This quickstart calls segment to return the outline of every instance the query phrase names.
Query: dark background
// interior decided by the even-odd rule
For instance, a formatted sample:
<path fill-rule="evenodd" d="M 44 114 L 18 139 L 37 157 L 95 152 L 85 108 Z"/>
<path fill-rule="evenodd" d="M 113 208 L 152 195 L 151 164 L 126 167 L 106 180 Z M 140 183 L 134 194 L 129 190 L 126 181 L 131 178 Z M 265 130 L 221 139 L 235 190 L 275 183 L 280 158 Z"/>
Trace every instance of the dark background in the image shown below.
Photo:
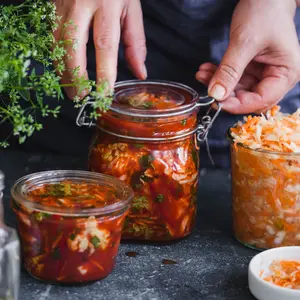
<path fill-rule="evenodd" d="M 175 81 L 183 83 L 192 87 L 202 95 L 206 94 L 206 88 L 195 80 L 194 76 L 200 64 L 207 61 L 219 63 L 228 46 L 229 26 L 233 10 L 238 0 L 232 0 L 141 0 L 143 12 L 148 53 L 146 63 L 149 79 L 158 79 Z M 25 145 L 19 145 L 13 137 L 10 141 L 11 145 L 10 149 L 17 149 L 25 151 L 39 151 L 45 153 L 59 153 L 65 155 L 73 155 L 86 158 L 90 140 L 94 130 L 86 128 L 80 128 L 75 125 L 77 111 L 70 100 L 66 99 L 62 103 L 62 112 L 57 120 L 47 118 L 43 120 L 44 128 L 41 132 L 37 133 L 27 141 Z M 226 130 L 243 117 L 239 115 L 231 115 L 223 111 L 216 121 L 209 135 L 209 142 L 214 159 L 218 167 L 229 168 L 228 143 L 225 137 Z M 281 103 L 282 111 L 293 112 L 300 106 L 300 86 L 298 85 L 289 93 Z M 121 43 L 119 57 L 118 80 L 125 80 L 133 78 L 124 59 L 123 47 Z M 89 76 L 95 80 L 95 56 L 91 38 L 88 44 L 88 66 Z M 201 150 L 202 166 L 211 167 L 204 145 Z M 4 139 L 11 131 L 10 125 L 0 126 L 0 139 Z M 300 27 L 300 15 L 298 10 L 295 20 L 298 30 Z M 0 1 L 0 4 L 17 3 L 22 1 L 6 1 Z M 55 99 L 44 99 L 51 104 L 56 103 Z M 206 111 L 204 107 L 201 112 L 202 116 Z"/>

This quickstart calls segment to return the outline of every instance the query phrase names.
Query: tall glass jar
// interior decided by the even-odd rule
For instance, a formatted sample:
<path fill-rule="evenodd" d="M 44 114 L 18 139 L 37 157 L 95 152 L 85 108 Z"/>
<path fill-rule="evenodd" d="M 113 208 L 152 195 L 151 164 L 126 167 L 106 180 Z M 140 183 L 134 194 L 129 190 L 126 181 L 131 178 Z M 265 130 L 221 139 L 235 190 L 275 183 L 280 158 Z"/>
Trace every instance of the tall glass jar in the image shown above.
<path fill-rule="evenodd" d="M 265 249 L 283 246 L 300 246 L 300 153 L 277 153 L 264 150 L 253 150 L 239 144 L 234 143 L 229 130 L 228 134 L 231 141 L 232 190 L 233 223 L 235 236 L 240 242 L 249 247 L 257 249 Z"/>
<path fill-rule="evenodd" d="M 4 176 L 0 171 L 0 299 L 9 300 L 17 300 L 19 295 L 19 285 L 20 269 L 19 240 L 16 232 L 13 228 L 9 227 L 4 224 L 3 207 L 2 201 L 3 195 L 2 191 L 4 188 Z"/>
<path fill-rule="evenodd" d="M 122 235 L 123 239 L 158 241 L 165 241 L 176 240 L 188 236 L 194 227 L 197 207 L 197 196 L 199 157 L 196 135 L 199 126 L 197 118 L 199 110 L 199 97 L 193 89 L 177 83 L 154 81 L 130 81 L 117 84 L 115 88 L 115 98 L 110 110 L 98 120 L 96 132 L 91 144 L 89 154 L 89 169 L 93 171 L 111 175 L 124 181 L 132 187 L 135 194 L 130 213 L 126 219 Z"/>

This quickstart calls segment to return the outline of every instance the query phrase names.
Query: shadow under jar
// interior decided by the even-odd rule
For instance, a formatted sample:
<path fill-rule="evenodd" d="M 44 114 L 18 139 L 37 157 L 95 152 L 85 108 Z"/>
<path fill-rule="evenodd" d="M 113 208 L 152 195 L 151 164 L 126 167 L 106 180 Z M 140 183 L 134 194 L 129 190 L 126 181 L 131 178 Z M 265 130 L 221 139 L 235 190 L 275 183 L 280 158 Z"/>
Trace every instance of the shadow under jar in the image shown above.
<path fill-rule="evenodd" d="M 196 135 L 199 127 L 197 118 L 199 107 L 206 104 L 198 102 L 199 96 L 194 90 L 186 86 L 176 83 L 156 81 L 129 81 L 118 83 L 115 88 L 115 97 L 110 110 L 98 119 L 96 132 L 89 151 L 89 169 L 93 171 L 111 175 L 125 182 L 133 188 L 135 194 L 130 212 L 126 219 L 122 235 L 122 239 L 162 242 L 180 239 L 189 235 L 194 227 L 197 205 L 196 195 L 198 182 L 199 158 Z"/>
<path fill-rule="evenodd" d="M 34 277 L 40 280 L 48 282 L 73 284 L 94 281 L 106 277 L 113 269 L 118 250 L 125 217 L 128 213 L 133 194 L 132 189 L 119 180 L 110 176 L 82 171 L 47 171 L 26 176 L 18 180 L 12 188 L 12 206 L 17 218 L 17 227 L 21 243 L 21 247 L 25 269 Z"/>
<path fill-rule="evenodd" d="M 256 150 L 250 149 L 240 144 L 234 143 L 229 129 L 228 136 L 231 142 L 232 189 L 232 200 L 234 235 L 243 244 L 249 247 L 260 250 L 277 247 L 286 246 L 300 246 L 300 153 L 278 153 L 265 150 Z"/>

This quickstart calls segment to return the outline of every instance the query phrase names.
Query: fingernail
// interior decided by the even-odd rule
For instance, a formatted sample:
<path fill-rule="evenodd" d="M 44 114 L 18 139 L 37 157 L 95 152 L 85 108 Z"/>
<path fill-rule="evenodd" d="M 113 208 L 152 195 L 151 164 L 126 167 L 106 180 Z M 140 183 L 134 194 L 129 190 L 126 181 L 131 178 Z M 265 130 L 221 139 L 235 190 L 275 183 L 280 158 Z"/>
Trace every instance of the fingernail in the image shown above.
<path fill-rule="evenodd" d="M 142 73 L 143 79 L 146 79 L 147 77 L 147 69 L 145 63 L 143 66 Z"/>
<path fill-rule="evenodd" d="M 215 84 L 212 88 L 209 93 L 209 95 L 217 100 L 222 100 L 222 99 L 225 95 L 226 94 L 226 90 L 223 86 L 219 84 Z"/>

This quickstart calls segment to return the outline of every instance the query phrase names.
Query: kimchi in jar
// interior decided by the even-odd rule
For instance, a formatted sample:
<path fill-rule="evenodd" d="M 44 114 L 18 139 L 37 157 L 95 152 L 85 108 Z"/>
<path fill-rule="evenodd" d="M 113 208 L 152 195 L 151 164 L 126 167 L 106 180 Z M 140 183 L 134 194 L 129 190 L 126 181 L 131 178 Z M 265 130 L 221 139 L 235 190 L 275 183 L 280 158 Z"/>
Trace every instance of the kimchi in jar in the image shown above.
<path fill-rule="evenodd" d="M 276 106 L 265 115 L 245 118 L 245 123 L 239 123 L 228 131 L 231 141 L 232 181 L 233 215 L 234 232 L 237 239 L 244 244 L 253 248 L 264 249 L 282 246 L 300 246 L 300 109 L 292 115 L 284 114 L 279 111 L 280 107 Z"/>
<path fill-rule="evenodd" d="M 73 284 L 98 280 L 107 276 L 113 269 L 119 246 L 122 228 L 133 196 L 133 190 L 122 182 L 110 176 L 82 171 L 47 171 L 26 176 L 18 180 L 12 189 L 12 206 L 17 218 L 17 227 L 21 243 L 21 247 L 25 269 L 34 277 L 42 281 Z"/>
<path fill-rule="evenodd" d="M 111 175 L 129 184 L 133 189 L 135 194 L 130 212 L 126 219 L 122 235 L 123 239 L 161 242 L 180 239 L 187 236 L 191 233 L 195 223 L 197 205 L 196 196 L 198 181 L 199 160 L 197 143 L 195 135 L 198 127 L 197 115 L 199 110 L 198 95 L 193 89 L 177 83 L 154 81 L 128 81 L 117 84 L 115 88 L 115 96 L 111 109 L 98 120 L 96 133 L 91 145 L 89 155 L 89 169 L 93 171 Z"/>

